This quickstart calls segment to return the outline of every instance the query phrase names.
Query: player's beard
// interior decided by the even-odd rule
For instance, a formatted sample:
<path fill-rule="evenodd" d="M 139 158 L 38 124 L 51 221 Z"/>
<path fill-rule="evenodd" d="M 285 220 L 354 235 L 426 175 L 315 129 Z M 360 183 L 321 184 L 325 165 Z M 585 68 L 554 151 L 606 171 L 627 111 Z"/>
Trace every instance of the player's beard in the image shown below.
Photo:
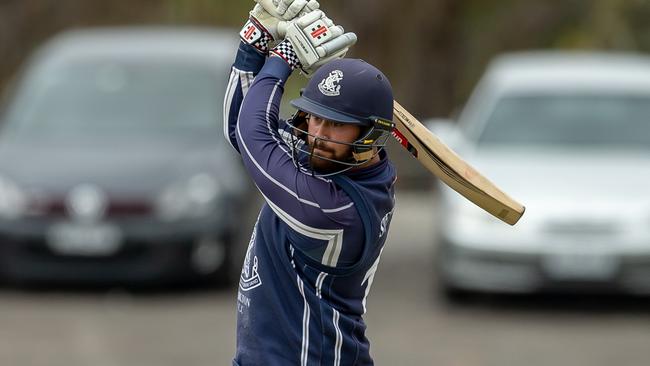
<path fill-rule="evenodd" d="M 351 146 L 340 145 L 345 147 L 345 149 L 338 152 L 326 146 L 324 142 L 317 140 L 314 147 L 314 142 L 312 141 L 310 148 L 312 148 L 312 155 L 310 158 L 310 165 L 313 170 L 322 173 L 333 173 L 344 169 L 348 166 L 330 160 L 335 160 L 345 162 L 350 160 L 351 152 Z M 322 159 L 324 158 L 331 159 L 329 160 Z"/>

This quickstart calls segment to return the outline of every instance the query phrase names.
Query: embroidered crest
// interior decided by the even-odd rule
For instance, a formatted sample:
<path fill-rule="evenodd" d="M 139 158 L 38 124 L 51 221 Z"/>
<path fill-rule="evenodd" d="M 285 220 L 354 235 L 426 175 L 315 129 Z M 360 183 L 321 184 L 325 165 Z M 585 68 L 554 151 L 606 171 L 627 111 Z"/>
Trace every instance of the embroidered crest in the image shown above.
<path fill-rule="evenodd" d="M 249 291 L 261 285 L 262 283 L 261 279 L 258 272 L 258 260 L 257 256 L 252 253 L 256 235 L 257 227 L 255 227 L 252 236 L 250 240 L 241 274 L 239 286 L 242 291 Z"/>
<path fill-rule="evenodd" d="M 327 96 L 339 96 L 341 87 L 340 82 L 343 78 L 343 72 L 339 70 L 333 70 L 329 75 L 329 76 L 324 79 L 319 83 L 318 87 L 321 92 L 322 93 Z"/>
<path fill-rule="evenodd" d="M 382 238 L 386 231 L 390 222 L 391 217 L 393 213 L 393 211 L 389 211 L 382 219 L 380 225 L 380 229 L 379 238 Z"/>

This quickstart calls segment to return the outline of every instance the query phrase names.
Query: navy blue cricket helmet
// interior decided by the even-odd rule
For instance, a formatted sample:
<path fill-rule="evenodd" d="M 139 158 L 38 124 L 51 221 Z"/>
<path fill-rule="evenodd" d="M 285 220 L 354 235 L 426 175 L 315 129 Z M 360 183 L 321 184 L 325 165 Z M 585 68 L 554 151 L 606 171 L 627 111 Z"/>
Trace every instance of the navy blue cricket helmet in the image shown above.
<path fill-rule="evenodd" d="M 299 118 L 306 113 L 331 121 L 359 125 L 362 132 L 356 142 L 343 144 L 352 146 L 352 158 L 348 161 L 335 161 L 339 163 L 351 167 L 360 165 L 368 161 L 384 147 L 394 127 L 392 120 L 393 116 L 393 96 L 392 87 L 388 79 L 380 70 L 363 60 L 342 58 L 330 62 L 320 67 L 312 76 L 308 84 L 299 98 L 290 102 L 298 111 L 288 123 L 297 130 L 297 134 L 306 137 L 307 131 L 299 128 Z M 315 155 L 312 151 L 306 151 L 303 147 L 302 151 Z"/>
<path fill-rule="evenodd" d="M 319 68 L 313 75 L 301 97 L 290 102 L 294 107 L 322 118 L 343 123 L 350 123 L 370 126 L 373 122 L 370 118 L 380 118 L 391 122 L 393 113 L 393 94 L 391 85 L 387 78 L 380 70 L 360 59 L 347 59 L 343 58 L 332 61 Z"/>

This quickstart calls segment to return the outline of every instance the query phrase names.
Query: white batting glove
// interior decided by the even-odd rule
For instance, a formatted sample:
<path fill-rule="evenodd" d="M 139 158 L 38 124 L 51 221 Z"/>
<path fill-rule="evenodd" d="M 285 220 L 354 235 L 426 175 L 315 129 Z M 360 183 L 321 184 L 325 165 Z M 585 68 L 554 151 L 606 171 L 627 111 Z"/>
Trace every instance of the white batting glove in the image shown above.
<path fill-rule="evenodd" d="M 315 0 L 254 0 L 258 3 L 270 14 L 275 17 L 287 21 L 293 20 L 294 18 L 302 16 L 310 12 L 320 8 L 319 2 Z"/>
<path fill-rule="evenodd" d="M 268 9 L 258 3 L 249 13 L 249 19 L 240 32 L 241 39 L 246 43 L 251 45 L 264 54 L 268 54 L 270 43 L 276 40 L 280 40 L 284 38 L 287 26 L 286 22 L 292 20 L 298 16 L 301 16 L 319 8 L 320 4 L 315 0 L 256 0 L 257 2 L 264 3 Z"/>
<path fill-rule="evenodd" d="M 357 37 L 355 33 L 345 33 L 343 27 L 336 25 L 321 10 L 316 10 L 305 15 L 292 22 L 288 23 L 285 39 L 291 43 L 304 73 L 309 76 L 322 65 L 334 59 L 340 58 L 344 57 L 350 47 L 356 43 Z"/>

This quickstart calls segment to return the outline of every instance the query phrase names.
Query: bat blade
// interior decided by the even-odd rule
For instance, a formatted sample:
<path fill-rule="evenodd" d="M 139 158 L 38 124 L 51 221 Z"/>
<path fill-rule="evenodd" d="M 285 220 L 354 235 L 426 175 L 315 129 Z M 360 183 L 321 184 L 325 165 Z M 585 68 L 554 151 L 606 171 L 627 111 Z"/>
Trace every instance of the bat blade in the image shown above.
<path fill-rule="evenodd" d="M 393 135 L 402 146 L 406 149 L 428 170 L 450 187 L 475 204 L 499 219 L 511 225 L 516 224 L 524 213 L 526 207 L 511 198 L 459 156 L 423 125 L 395 100 L 394 105 L 394 116 L 395 128 Z"/>

